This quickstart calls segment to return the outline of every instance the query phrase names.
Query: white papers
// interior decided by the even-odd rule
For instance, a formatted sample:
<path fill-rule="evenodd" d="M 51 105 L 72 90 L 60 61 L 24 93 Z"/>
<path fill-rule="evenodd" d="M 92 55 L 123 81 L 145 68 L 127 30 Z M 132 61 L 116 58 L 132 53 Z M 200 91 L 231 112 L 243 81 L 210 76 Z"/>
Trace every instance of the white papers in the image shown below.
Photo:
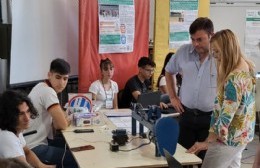
<path fill-rule="evenodd" d="M 134 32 L 135 26 L 135 9 L 133 0 L 125 0 L 121 1 L 115 0 L 99 0 L 99 54 L 106 53 L 121 53 L 132 52 L 133 50 L 134 35 L 135 31 Z"/>
<path fill-rule="evenodd" d="M 109 117 L 109 119 L 117 128 L 126 129 L 128 133 L 131 133 L 132 131 L 132 117 Z M 136 132 L 139 133 L 139 123 L 140 122 L 136 121 Z M 144 132 L 147 132 L 148 130 L 145 126 L 144 128 Z"/>
<path fill-rule="evenodd" d="M 112 110 L 110 111 L 104 112 L 104 114 L 108 117 L 131 117 L 132 113 L 129 109 L 129 111 L 122 112 L 118 111 L 114 111 Z"/>

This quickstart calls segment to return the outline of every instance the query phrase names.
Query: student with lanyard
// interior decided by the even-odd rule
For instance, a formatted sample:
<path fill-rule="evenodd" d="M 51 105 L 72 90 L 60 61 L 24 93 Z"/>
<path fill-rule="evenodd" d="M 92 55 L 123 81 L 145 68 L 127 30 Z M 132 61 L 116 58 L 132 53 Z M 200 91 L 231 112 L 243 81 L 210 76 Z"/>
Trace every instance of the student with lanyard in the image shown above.
<path fill-rule="evenodd" d="M 3 168 L 10 167 L 29 168 L 32 166 L 36 168 L 54 168 L 56 165 L 47 165 L 41 162 L 38 158 L 34 153 L 34 152 L 27 147 L 23 134 L 24 130 L 29 127 L 29 123 L 30 119 L 35 119 L 38 115 L 38 114 L 31 101 L 23 92 L 9 90 L 4 92 L 4 93 L 0 95 L 0 137 L 1 141 L 0 150 L 0 167 L 5 167 Z"/>
<path fill-rule="evenodd" d="M 88 91 L 92 93 L 92 98 L 97 106 L 99 103 L 104 107 L 108 109 L 115 108 L 113 109 L 117 109 L 118 107 L 117 92 L 118 94 L 118 86 L 116 82 L 110 79 L 113 77 L 114 73 L 114 66 L 111 60 L 107 58 L 105 59 L 101 59 L 100 64 L 101 75 L 101 79 L 99 79 L 93 82 L 90 87 Z"/>
<path fill-rule="evenodd" d="M 216 68 L 214 60 L 209 55 L 209 45 L 210 39 L 213 34 L 214 29 L 212 21 L 208 18 L 200 17 L 195 20 L 190 26 L 189 31 L 191 38 L 191 44 L 185 44 L 178 49 L 174 56 L 170 60 L 167 65 L 165 74 L 166 78 L 168 91 L 171 103 L 177 112 L 181 113 L 179 122 L 180 128 L 179 143 L 183 146 L 188 149 L 196 142 L 200 142 L 205 140 L 209 133 L 210 121 L 214 103 L 214 99 L 216 95 Z M 177 96 L 175 88 L 176 84 L 172 76 L 178 73 L 182 74 L 182 85 L 180 91 L 180 96 Z M 203 159 L 206 151 L 199 152 L 198 156 Z"/>
<path fill-rule="evenodd" d="M 60 136 L 54 136 L 53 129 L 58 130 L 63 130 L 67 128 L 70 124 L 70 120 L 67 116 L 65 112 L 62 108 L 59 101 L 57 94 L 62 92 L 65 88 L 67 84 L 70 71 L 70 67 L 69 63 L 62 59 L 58 59 L 52 60 L 48 74 L 48 79 L 43 82 L 38 83 L 31 91 L 29 95 L 35 107 L 39 113 L 39 117 L 31 121 L 30 126 L 26 131 L 30 131 L 37 130 L 37 133 L 26 137 L 26 141 L 28 145 L 34 152 L 39 158 L 43 162 L 57 165 L 57 167 L 71 168 L 72 167 L 78 167 L 70 151 L 66 149 L 66 146 L 64 138 Z"/>

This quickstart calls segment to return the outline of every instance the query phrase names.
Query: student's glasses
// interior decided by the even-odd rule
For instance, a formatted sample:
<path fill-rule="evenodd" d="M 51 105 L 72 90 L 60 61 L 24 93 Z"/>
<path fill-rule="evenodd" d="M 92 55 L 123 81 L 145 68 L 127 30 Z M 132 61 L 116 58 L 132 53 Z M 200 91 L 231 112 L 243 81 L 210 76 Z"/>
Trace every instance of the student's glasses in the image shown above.
<path fill-rule="evenodd" d="M 154 69 L 143 68 L 146 72 L 150 73 L 154 73 Z"/>

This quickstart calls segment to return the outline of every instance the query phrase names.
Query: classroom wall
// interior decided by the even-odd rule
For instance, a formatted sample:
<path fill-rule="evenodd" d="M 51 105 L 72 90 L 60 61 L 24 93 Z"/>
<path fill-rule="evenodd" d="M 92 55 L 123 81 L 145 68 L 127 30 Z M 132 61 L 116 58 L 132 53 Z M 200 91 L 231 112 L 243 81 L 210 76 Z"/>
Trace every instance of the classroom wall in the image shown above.
<path fill-rule="evenodd" d="M 215 1 L 218 3 L 216 3 L 210 4 L 210 17 L 214 23 L 215 31 L 218 31 L 222 29 L 229 29 L 233 31 L 235 33 L 239 40 L 242 51 L 245 52 L 245 41 L 246 21 L 246 10 L 252 9 L 255 10 L 260 10 L 260 0 L 251 1 L 250 3 L 245 0 L 244 1 L 236 2 L 229 4 Z M 260 72 L 260 47 L 259 49 L 259 53 L 257 56 L 253 56 L 247 55 L 246 56 L 254 62 L 256 66 L 256 72 Z M 259 39 L 259 44 L 260 42 L 260 37 Z"/>
<path fill-rule="evenodd" d="M 19 84 L 46 79 L 50 64 L 51 61 L 56 58 L 62 58 L 68 61 L 71 66 L 71 75 L 78 75 L 78 0 L 62 1 L 45 0 L 41 1 L 29 0 L 21 0 L 17 1 L 12 1 L 12 38 L 11 51 L 10 74 L 10 84 L 14 86 Z"/>

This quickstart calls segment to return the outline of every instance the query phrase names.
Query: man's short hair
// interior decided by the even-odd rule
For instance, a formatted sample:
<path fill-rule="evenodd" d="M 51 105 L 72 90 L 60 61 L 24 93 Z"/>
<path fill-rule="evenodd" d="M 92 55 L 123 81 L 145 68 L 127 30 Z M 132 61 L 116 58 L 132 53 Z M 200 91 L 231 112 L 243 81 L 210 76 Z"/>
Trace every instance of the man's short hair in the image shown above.
<path fill-rule="evenodd" d="M 16 134 L 16 128 L 18 124 L 18 120 L 20 112 L 18 106 L 25 102 L 29 108 L 30 112 L 31 115 L 29 116 L 33 119 L 36 118 L 38 116 L 38 112 L 37 111 L 34 107 L 29 97 L 24 93 L 20 91 L 10 90 L 8 90 L 6 91 L 0 95 L 0 129 L 10 131 Z"/>
<path fill-rule="evenodd" d="M 150 58 L 146 57 L 141 57 L 138 62 L 138 67 L 141 68 L 139 67 L 144 67 L 148 65 L 150 65 L 152 67 L 156 67 L 156 63 L 155 65 L 154 60 L 153 62 Z"/>
<path fill-rule="evenodd" d="M 50 72 L 59 73 L 61 75 L 68 75 L 70 72 L 70 67 L 69 63 L 62 59 L 58 58 L 56 59 L 54 59 L 51 63 L 50 68 Z"/>
<path fill-rule="evenodd" d="M 205 17 L 200 17 L 198 18 L 194 21 L 193 22 L 190 26 L 189 31 L 190 35 L 192 35 L 196 33 L 197 31 L 202 30 L 206 31 L 209 35 L 210 34 L 214 33 L 214 28 L 213 23 L 209 18 Z"/>

